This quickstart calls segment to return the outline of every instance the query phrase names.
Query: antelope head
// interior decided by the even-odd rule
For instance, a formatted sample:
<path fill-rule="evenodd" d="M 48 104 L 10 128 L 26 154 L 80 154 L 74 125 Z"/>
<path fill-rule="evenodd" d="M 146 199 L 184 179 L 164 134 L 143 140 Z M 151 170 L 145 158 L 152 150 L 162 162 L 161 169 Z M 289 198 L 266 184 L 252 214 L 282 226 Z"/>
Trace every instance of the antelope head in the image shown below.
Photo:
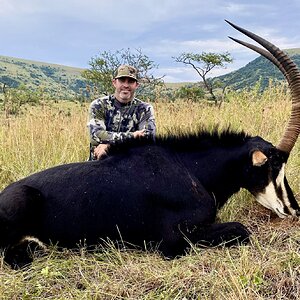
<path fill-rule="evenodd" d="M 288 158 L 296 142 L 300 132 L 300 73 L 295 63 L 291 60 L 289 56 L 273 44 L 259 36 L 226 20 L 225 21 L 237 30 L 244 34 L 262 46 L 264 48 L 230 37 L 234 41 L 242 45 L 255 51 L 269 60 L 283 73 L 288 83 L 291 92 L 292 102 L 292 107 L 290 117 L 286 128 L 281 139 L 276 147 L 270 148 L 264 154 L 264 151 L 254 151 L 252 156 L 253 168 L 264 168 L 264 175 L 261 179 L 262 184 L 248 188 L 259 203 L 275 212 L 279 217 L 283 218 L 289 215 L 296 216 L 300 216 L 300 208 L 287 181 L 285 174 L 285 166 Z M 256 172 L 258 177 L 263 172 Z"/>

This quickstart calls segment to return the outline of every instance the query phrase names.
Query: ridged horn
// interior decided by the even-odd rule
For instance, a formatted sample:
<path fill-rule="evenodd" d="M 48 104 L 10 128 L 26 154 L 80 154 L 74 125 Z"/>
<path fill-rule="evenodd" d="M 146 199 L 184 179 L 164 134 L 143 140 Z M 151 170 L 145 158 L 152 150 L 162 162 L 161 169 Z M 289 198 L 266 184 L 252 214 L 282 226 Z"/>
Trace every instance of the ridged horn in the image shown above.
<path fill-rule="evenodd" d="M 252 50 L 263 56 L 273 63 L 273 64 L 277 66 L 280 71 L 281 71 L 288 81 L 289 83 L 289 79 L 287 74 L 285 70 L 280 63 L 272 54 L 265 50 L 254 45 L 240 40 L 229 36 L 230 39 Z"/>
<path fill-rule="evenodd" d="M 235 41 L 257 52 L 265 57 L 270 60 L 273 64 L 277 66 L 287 79 L 291 93 L 292 99 L 292 107 L 290 117 L 286 128 L 281 140 L 277 146 L 277 148 L 285 152 L 290 153 L 296 142 L 300 132 L 300 73 L 295 63 L 290 59 L 288 55 L 281 50 L 276 46 L 259 36 L 232 23 L 226 20 L 225 21 L 237 30 L 241 32 L 258 43 L 266 49 L 266 50 L 260 48 L 250 44 L 231 38 Z"/>

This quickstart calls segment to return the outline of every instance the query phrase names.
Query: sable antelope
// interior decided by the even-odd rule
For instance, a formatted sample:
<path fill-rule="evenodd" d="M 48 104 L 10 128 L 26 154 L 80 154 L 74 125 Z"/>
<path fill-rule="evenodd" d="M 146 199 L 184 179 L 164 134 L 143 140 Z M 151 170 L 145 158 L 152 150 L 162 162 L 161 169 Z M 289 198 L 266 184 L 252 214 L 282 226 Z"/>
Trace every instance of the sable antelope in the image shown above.
<path fill-rule="evenodd" d="M 216 212 L 231 196 L 242 188 L 249 190 L 262 205 L 272 210 L 280 217 L 299 216 L 299 207 L 286 178 L 284 169 L 290 153 L 297 139 L 300 129 L 300 74 L 296 66 L 285 53 L 264 39 L 229 22 L 232 26 L 263 46 L 266 50 L 235 39 L 232 39 L 252 49 L 271 60 L 284 74 L 290 86 L 292 98 L 292 111 L 290 120 L 282 138 L 277 147 L 259 137 L 251 137 L 246 134 L 227 131 L 210 133 L 204 132 L 178 137 L 174 136 L 158 137 L 154 143 L 140 141 L 130 144 L 115 145 L 110 148 L 110 156 L 103 160 L 68 164 L 54 167 L 29 176 L 9 185 L 0 193 L 0 247 L 7 249 L 7 261 L 10 261 L 14 247 L 27 236 L 34 236 L 44 243 L 53 243 L 63 247 L 74 247 L 82 240 L 88 245 L 94 245 L 107 238 L 114 241 L 121 240 L 144 248 L 148 244 L 155 246 L 164 255 L 170 257 L 184 254 L 191 242 L 206 245 L 230 244 L 248 242 L 249 232 L 245 226 L 237 222 L 215 223 Z"/>

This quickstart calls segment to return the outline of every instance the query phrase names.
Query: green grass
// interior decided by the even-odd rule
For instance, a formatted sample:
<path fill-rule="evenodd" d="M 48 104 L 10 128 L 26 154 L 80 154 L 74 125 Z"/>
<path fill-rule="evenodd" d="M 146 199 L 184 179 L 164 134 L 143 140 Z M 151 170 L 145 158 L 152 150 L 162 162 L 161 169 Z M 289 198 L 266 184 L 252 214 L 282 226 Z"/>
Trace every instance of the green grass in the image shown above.
<path fill-rule="evenodd" d="M 84 248 L 79 252 L 69 250 L 59 251 L 54 247 L 49 247 L 45 256 L 35 252 L 34 262 L 29 266 L 17 271 L 11 269 L 0 260 L 0 299 L 203 299 L 300 299 L 300 221 L 289 219 L 281 220 L 266 209 L 260 206 L 247 191 L 243 190 L 231 198 L 227 205 L 217 214 L 220 221 L 240 221 L 252 231 L 251 243 L 245 246 L 226 248 L 221 247 L 204 249 L 193 246 L 187 255 L 174 260 L 166 260 L 155 253 L 119 249 L 109 243 L 97 252 L 90 253 Z M 0 137 L 0 189 L 4 188 L 7 184 L 39 170 L 63 163 L 86 160 L 88 153 L 88 140 L 86 127 L 87 115 L 87 106 L 71 103 L 49 103 L 43 107 L 28 108 L 20 117 L 1 118 Z M 283 88 L 270 88 L 261 97 L 254 92 L 235 94 L 229 94 L 229 102 L 224 103 L 220 109 L 206 103 L 196 103 L 185 101 L 170 103 L 158 101 L 154 104 L 159 135 L 164 135 L 170 132 L 192 132 L 204 124 L 209 130 L 217 124 L 220 129 L 230 126 L 235 130 L 244 130 L 250 134 L 262 136 L 276 145 L 284 129 L 290 109 L 290 101 Z M 295 194 L 299 199 L 300 146 L 298 141 L 291 154 L 287 168 L 287 176 Z"/>

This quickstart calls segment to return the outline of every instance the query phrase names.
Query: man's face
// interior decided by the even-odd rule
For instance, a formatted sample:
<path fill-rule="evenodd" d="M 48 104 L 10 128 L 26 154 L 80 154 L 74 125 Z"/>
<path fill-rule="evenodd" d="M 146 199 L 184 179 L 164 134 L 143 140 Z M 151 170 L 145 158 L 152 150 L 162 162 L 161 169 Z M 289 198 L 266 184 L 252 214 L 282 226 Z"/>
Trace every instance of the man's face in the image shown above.
<path fill-rule="evenodd" d="M 131 101 L 133 99 L 135 91 L 137 88 L 139 84 L 138 83 L 135 79 L 128 77 L 122 77 L 117 79 L 113 79 L 113 84 L 115 88 L 115 97 L 122 103 L 127 103 Z"/>

